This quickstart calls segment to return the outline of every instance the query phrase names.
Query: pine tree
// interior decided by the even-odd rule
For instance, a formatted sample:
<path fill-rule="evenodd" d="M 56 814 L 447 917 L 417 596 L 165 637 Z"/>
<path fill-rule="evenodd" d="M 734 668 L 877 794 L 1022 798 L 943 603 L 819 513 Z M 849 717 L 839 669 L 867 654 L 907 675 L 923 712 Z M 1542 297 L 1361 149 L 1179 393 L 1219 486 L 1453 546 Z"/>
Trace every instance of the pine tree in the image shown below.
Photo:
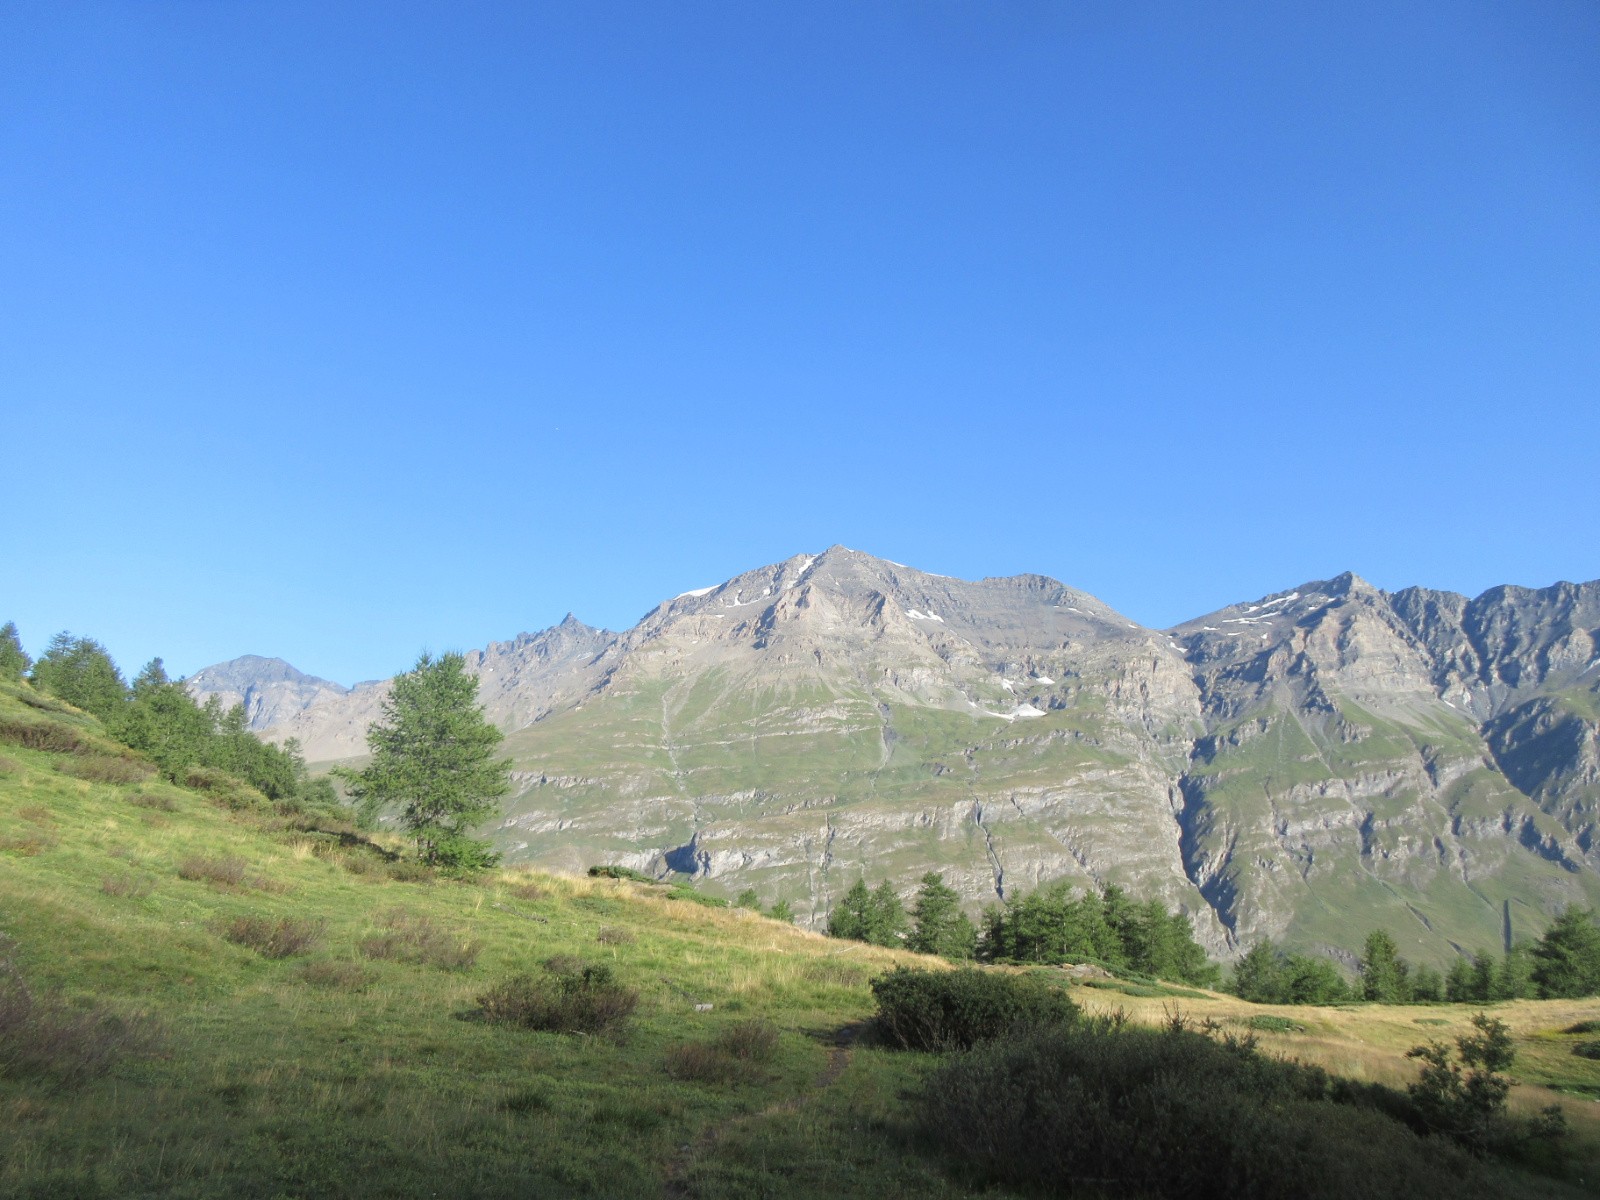
<path fill-rule="evenodd" d="M 1465 1003 L 1473 1000 L 1473 971 L 1466 958 L 1457 956 L 1452 962 L 1446 974 L 1445 987 L 1445 996 L 1448 1001 L 1456 1003 Z"/>
<path fill-rule="evenodd" d="M 1270 941 L 1259 941 L 1235 965 L 1231 990 L 1242 999 L 1256 1003 L 1283 1003 L 1285 991 L 1282 958 Z"/>
<path fill-rule="evenodd" d="M 14 622 L 7 622 L 4 626 L 0 626 L 0 679 L 11 681 L 19 681 L 28 671 L 33 662 L 23 649 L 18 630 Z"/>
<path fill-rule="evenodd" d="M 827 930 L 830 937 L 863 941 L 867 941 L 871 895 L 863 877 L 858 879 L 830 913 Z"/>
<path fill-rule="evenodd" d="M 901 900 L 888 880 L 884 880 L 871 894 L 868 912 L 868 931 L 866 940 L 880 946 L 895 947 L 903 945 L 908 928 L 908 920 Z"/>
<path fill-rule="evenodd" d="M 468 832 L 497 810 L 497 802 L 510 788 L 510 761 L 493 758 L 503 736 L 486 718 L 477 700 L 478 681 L 466 671 L 463 655 L 451 653 L 435 658 L 425 652 L 411 671 L 396 678 L 381 710 L 382 718 L 368 727 L 369 764 L 361 770 L 341 773 L 366 813 L 398 805 L 400 822 L 416 842 L 419 857 L 426 863 L 455 870 L 490 866 L 497 860 L 486 842 L 472 838 Z"/>
<path fill-rule="evenodd" d="M 1535 961 L 1532 974 L 1542 998 L 1572 998 L 1593 995 L 1600 991 L 1600 928 L 1596 928 L 1594 912 L 1572 904 L 1557 918 L 1530 953 Z"/>
<path fill-rule="evenodd" d="M 1533 979 L 1534 960 L 1531 945 L 1523 940 L 1513 944 L 1503 958 L 1494 982 L 1494 999 L 1522 999 L 1535 997 L 1537 989 Z"/>
<path fill-rule="evenodd" d="M 772 919 L 793 923 L 794 917 L 789 901 L 785 899 L 778 899 L 768 911 L 766 915 Z"/>
<path fill-rule="evenodd" d="M 1404 960 L 1399 957 L 1397 944 L 1387 930 L 1379 929 L 1369 934 L 1365 943 L 1361 964 L 1362 994 L 1364 999 L 1385 1003 L 1402 1003 L 1410 999 L 1409 970 Z"/>
<path fill-rule="evenodd" d="M 922 877 L 921 886 L 911 909 L 913 928 L 906 942 L 907 948 L 922 953 L 938 955 L 953 960 L 969 960 L 974 957 L 976 946 L 976 931 L 971 921 L 961 909 L 958 893 L 943 884 L 942 875 L 929 872 Z"/>

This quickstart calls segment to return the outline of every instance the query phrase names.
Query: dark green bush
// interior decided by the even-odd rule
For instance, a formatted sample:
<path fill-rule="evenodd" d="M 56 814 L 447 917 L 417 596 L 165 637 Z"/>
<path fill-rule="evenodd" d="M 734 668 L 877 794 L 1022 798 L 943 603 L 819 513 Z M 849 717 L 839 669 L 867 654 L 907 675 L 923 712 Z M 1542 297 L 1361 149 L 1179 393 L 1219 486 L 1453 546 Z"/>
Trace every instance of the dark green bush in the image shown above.
<path fill-rule="evenodd" d="M 478 997 L 478 1014 L 483 1020 L 550 1032 L 595 1034 L 620 1031 L 637 1007 L 638 993 L 615 980 L 609 967 L 602 964 L 581 964 L 564 957 L 550 960 L 543 975 L 521 974 L 504 981 Z"/>
<path fill-rule="evenodd" d="M 1079 1194 L 1201 1200 L 1263 1200 L 1392 1197 L 1413 1200 L 1504 1196 L 1503 1181 L 1446 1141 L 1422 1138 L 1371 1107 L 1332 1102 L 1328 1077 L 1320 1070 L 1262 1056 L 1249 1038 L 1215 1041 L 1201 1033 L 1179 1029 L 1115 1028 L 1107 1021 L 1082 1021 L 983 1043 L 933 1071 L 912 1102 L 921 1133 L 977 1184 L 1007 1186 L 1048 1195 Z"/>
<path fill-rule="evenodd" d="M 1594 1060 L 1600 1060 L 1600 1040 L 1590 1039 L 1575 1044 L 1571 1050 L 1574 1055 Z"/>
<path fill-rule="evenodd" d="M 1062 990 L 1032 976 L 969 968 L 952 971 L 927 971 L 900 968 L 871 982 L 878 1006 L 875 1024 L 879 1035 L 890 1044 L 902 1048 L 935 1052 L 968 1048 L 982 1040 L 995 1038 L 1019 1027 L 1060 1025 L 1075 1021 L 1079 1009 Z"/>

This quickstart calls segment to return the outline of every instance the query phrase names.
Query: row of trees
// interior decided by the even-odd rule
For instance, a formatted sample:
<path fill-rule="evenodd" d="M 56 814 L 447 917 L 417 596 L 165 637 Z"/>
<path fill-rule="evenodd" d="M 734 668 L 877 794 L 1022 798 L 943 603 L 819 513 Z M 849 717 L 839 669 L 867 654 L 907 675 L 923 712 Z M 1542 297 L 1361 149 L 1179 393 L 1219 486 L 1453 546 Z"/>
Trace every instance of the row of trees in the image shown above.
<path fill-rule="evenodd" d="M 502 737 L 477 702 L 477 679 L 466 671 L 462 654 L 422 655 L 411 671 L 396 677 L 382 706 L 382 717 L 368 728 L 369 763 L 360 770 L 340 771 L 364 824 L 390 813 L 415 841 L 420 860 L 447 869 L 474 870 L 497 861 L 487 842 L 470 836 L 473 829 L 498 810 L 498 801 L 510 789 L 510 761 L 494 758 Z M 277 747 L 251 734 L 242 705 L 224 711 L 215 695 L 198 705 L 180 680 L 169 679 L 159 657 L 145 666 L 129 686 L 104 646 L 90 638 L 59 633 L 35 663 L 23 650 L 13 622 L 0 629 L 0 679 L 28 680 L 37 689 L 97 716 L 112 737 L 146 754 L 168 777 L 181 782 L 194 767 L 215 768 L 250 784 L 272 800 L 298 807 L 333 809 L 340 803 L 330 778 L 311 778 L 295 741 Z"/>
<path fill-rule="evenodd" d="M 58 633 L 36 662 L 24 653 L 13 622 L 0 629 L 0 678 L 16 681 L 26 677 L 35 689 L 97 716 L 113 738 L 145 754 L 168 778 L 181 782 L 196 766 L 222 771 L 253 786 L 273 801 L 303 807 L 332 808 L 338 801 L 331 781 L 311 778 L 295 743 L 280 747 L 262 741 L 248 730 L 242 705 L 225 711 L 215 695 L 199 705 L 180 681 L 169 678 L 159 657 L 149 661 L 129 685 L 104 645 L 90 638 Z"/>
<path fill-rule="evenodd" d="M 1397 943 L 1387 930 L 1374 930 L 1365 941 L 1355 982 L 1349 982 L 1327 958 L 1285 952 L 1268 942 L 1257 943 L 1237 964 L 1229 988 L 1242 998 L 1258 1003 L 1319 1004 L 1356 999 L 1383 1003 L 1438 1002 L 1481 1003 L 1524 998 L 1570 998 L 1600 994 L 1600 928 L 1592 911 L 1570 905 L 1535 943 L 1518 942 L 1501 957 L 1485 952 L 1456 959 L 1445 974 L 1425 965 L 1413 966 L 1399 954 Z"/>
<path fill-rule="evenodd" d="M 972 959 L 1034 963 L 1099 962 L 1112 969 L 1205 985 L 1217 982 L 1218 970 L 1195 940 L 1187 916 L 1168 912 L 1158 901 L 1136 902 L 1115 885 L 1076 894 L 1068 882 L 1050 884 L 984 912 L 980 930 L 962 910 L 959 897 L 936 872 L 924 876 L 909 913 L 888 880 L 871 889 L 859 878 L 829 915 L 829 935 L 939 955 L 956 961 Z"/>

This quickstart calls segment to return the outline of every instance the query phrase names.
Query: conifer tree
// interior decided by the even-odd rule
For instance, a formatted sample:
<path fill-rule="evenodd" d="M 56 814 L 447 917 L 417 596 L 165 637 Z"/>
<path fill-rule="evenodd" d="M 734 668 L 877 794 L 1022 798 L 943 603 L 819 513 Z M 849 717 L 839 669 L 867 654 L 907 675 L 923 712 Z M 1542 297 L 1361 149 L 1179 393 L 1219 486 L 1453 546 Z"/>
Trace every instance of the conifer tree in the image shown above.
<path fill-rule="evenodd" d="M 14 622 L 8 622 L 4 626 L 0 626 L 0 679 L 11 681 L 20 680 L 27 672 L 33 663 L 22 647 L 18 630 Z"/>
<path fill-rule="evenodd" d="M 470 830 L 497 810 L 497 802 L 510 788 L 510 761 L 493 758 L 503 734 L 489 722 L 477 700 L 477 679 L 466 672 L 464 656 L 450 652 L 437 658 L 423 652 L 413 670 L 396 678 L 381 710 L 382 718 L 368 728 L 369 763 L 363 770 L 341 772 L 366 814 L 397 805 L 401 824 L 414 839 L 422 862 L 451 869 L 473 869 L 492 865 L 497 859 L 486 842 L 470 837 Z"/>
<path fill-rule="evenodd" d="M 127 688 L 119 671 L 104 646 L 90 638 L 76 637 L 64 631 L 52 638 L 45 652 L 33 666 L 32 678 L 35 686 L 49 694 L 105 720 L 114 716 L 127 700 Z"/>
<path fill-rule="evenodd" d="M 1397 944 L 1385 929 L 1371 931 L 1366 940 L 1361 962 L 1362 995 L 1364 999 L 1385 1003 L 1402 1003 L 1410 998 L 1408 965 L 1399 957 Z"/>
<path fill-rule="evenodd" d="M 912 931 L 906 942 L 908 948 L 917 952 L 937 955 L 954 960 L 969 960 L 974 957 L 976 946 L 976 931 L 971 921 L 961 909 L 959 895 L 944 884 L 941 874 L 929 872 L 921 878 L 921 887 L 912 906 Z"/>
<path fill-rule="evenodd" d="M 766 914 L 769 918 L 791 923 L 795 920 L 789 901 L 781 898 L 773 904 Z"/>
<path fill-rule="evenodd" d="M 1596 928 L 1594 912 L 1572 904 L 1553 923 L 1531 952 L 1534 962 L 1532 974 L 1542 998 L 1574 998 L 1600 993 L 1600 928 Z"/>
<path fill-rule="evenodd" d="M 868 941 L 880 946 L 895 947 L 903 945 L 908 928 L 908 922 L 904 907 L 897 893 L 888 880 L 884 880 L 871 894 L 868 912 Z"/>
<path fill-rule="evenodd" d="M 852 940 L 867 941 L 871 895 L 863 877 L 858 879 L 829 914 L 828 933 L 832 937 Z"/>

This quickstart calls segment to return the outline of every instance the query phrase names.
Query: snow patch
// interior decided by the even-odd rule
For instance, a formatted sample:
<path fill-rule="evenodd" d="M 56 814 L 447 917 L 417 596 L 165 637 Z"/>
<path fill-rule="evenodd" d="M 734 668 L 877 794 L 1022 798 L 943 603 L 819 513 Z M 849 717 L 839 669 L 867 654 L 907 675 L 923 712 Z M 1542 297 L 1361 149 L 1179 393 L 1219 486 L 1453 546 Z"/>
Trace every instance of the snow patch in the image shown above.
<path fill-rule="evenodd" d="M 1038 683 L 1045 686 L 1053 686 L 1056 680 L 1044 675 L 1036 675 L 1035 678 Z"/>
<path fill-rule="evenodd" d="M 927 620 L 944 623 L 944 618 L 931 612 L 924 613 L 914 609 L 906 609 L 906 615 L 912 619 L 917 620 Z"/>
<path fill-rule="evenodd" d="M 1016 708 L 1011 715 L 1014 718 L 1033 718 L 1046 716 L 1045 712 L 1030 704 L 1025 703 Z"/>
<path fill-rule="evenodd" d="M 699 597 L 704 596 L 716 590 L 717 585 L 696 589 L 692 589 L 678 594 L 674 599 L 681 599 L 687 597 Z"/>
<path fill-rule="evenodd" d="M 1014 692 L 1015 690 L 1014 686 L 1011 681 L 1002 677 L 1000 681 L 1002 687 L 1009 692 Z"/>

